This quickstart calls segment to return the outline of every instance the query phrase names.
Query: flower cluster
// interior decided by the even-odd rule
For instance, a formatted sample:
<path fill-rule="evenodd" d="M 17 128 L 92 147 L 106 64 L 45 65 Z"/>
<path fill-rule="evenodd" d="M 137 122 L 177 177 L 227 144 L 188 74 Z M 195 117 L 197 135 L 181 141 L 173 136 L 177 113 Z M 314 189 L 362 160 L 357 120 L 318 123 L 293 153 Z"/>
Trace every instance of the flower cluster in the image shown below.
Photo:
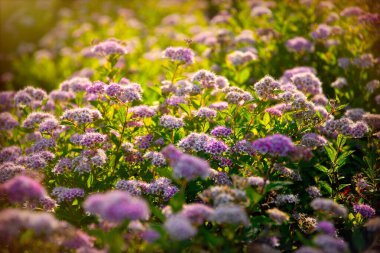
<path fill-rule="evenodd" d="M 181 62 L 187 64 L 193 64 L 194 60 L 194 53 L 191 49 L 187 48 L 179 47 L 169 47 L 164 50 L 163 55 L 164 58 L 168 58 L 172 60 L 172 61 L 176 61 Z"/>
<path fill-rule="evenodd" d="M 149 218 L 150 212 L 147 203 L 143 200 L 139 198 L 131 196 L 130 194 L 124 191 L 111 191 L 103 194 L 99 193 L 98 194 L 94 194 L 87 198 L 84 203 L 84 207 L 87 212 L 98 215 L 102 219 L 112 222 L 122 222 L 127 219 L 132 220 L 144 220 Z"/>
<path fill-rule="evenodd" d="M 295 149 L 294 145 L 292 141 L 289 137 L 279 134 L 273 134 L 275 135 L 268 136 L 257 140 L 252 143 L 252 146 L 254 150 L 262 154 L 268 154 L 272 156 L 287 156 Z"/>
<path fill-rule="evenodd" d="M 96 6 L 88 1 L 77 1 L 69 8 L 57 9 L 46 19 L 24 10 L 28 5 L 11 4 L 29 15 L 21 19 L 12 12 L 7 17 L 15 30 L 32 22 L 31 31 L 43 20 L 48 32 L 32 43 L 15 43 L 13 35 L 3 42 L 17 47 L 17 53 L 0 54 L 1 61 L 7 65 L 7 72 L 0 74 L 0 87 L 8 89 L 21 87 L 14 91 L 0 91 L 0 210 L 0 245 L 8 252 L 189 252 L 226 250 L 233 252 L 339 252 L 373 251 L 376 245 L 370 242 L 380 230 L 376 201 L 380 130 L 379 59 L 374 49 L 378 40 L 379 15 L 373 12 L 377 4 L 343 0 L 339 4 L 335 1 L 222 1 L 190 0 L 178 5 L 171 1 L 149 1 L 139 4 L 127 4 L 122 1 L 99 2 Z M 149 6 L 145 12 L 137 8 Z M 53 15 L 57 22 L 48 22 Z"/>
<path fill-rule="evenodd" d="M 57 198 L 57 202 L 59 203 L 62 202 L 71 201 L 75 199 L 76 198 L 80 198 L 84 197 L 84 193 L 83 189 L 77 188 L 55 187 L 57 188 L 54 188 L 51 194 Z"/>

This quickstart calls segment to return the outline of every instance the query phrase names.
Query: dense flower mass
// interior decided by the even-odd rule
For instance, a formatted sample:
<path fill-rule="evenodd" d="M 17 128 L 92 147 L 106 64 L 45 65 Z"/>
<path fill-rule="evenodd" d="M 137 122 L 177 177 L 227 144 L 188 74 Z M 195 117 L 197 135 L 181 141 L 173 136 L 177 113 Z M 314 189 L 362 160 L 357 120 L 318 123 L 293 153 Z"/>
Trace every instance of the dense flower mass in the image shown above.
<path fill-rule="evenodd" d="M 187 48 L 177 47 L 169 47 L 164 50 L 163 55 L 164 58 L 168 58 L 174 61 L 182 62 L 186 64 L 192 64 L 194 61 L 194 53 L 191 49 Z"/>
<path fill-rule="evenodd" d="M 276 134 L 263 138 L 259 139 L 253 142 L 252 145 L 253 149 L 258 152 L 262 154 L 268 154 L 272 156 L 286 156 L 290 154 L 294 149 L 294 145 L 289 137 L 280 134 Z"/>
<path fill-rule="evenodd" d="M 149 209 L 147 203 L 143 200 L 132 196 L 126 192 L 116 191 L 112 191 L 102 194 L 95 194 L 88 197 L 84 203 L 85 210 L 100 217 L 105 220 L 113 222 L 121 222 L 127 219 L 132 220 L 145 219 L 149 218 Z"/>
<path fill-rule="evenodd" d="M 92 51 L 96 54 L 103 55 L 101 56 L 116 54 L 120 54 L 120 55 L 128 53 L 128 50 L 122 45 L 118 42 L 114 40 L 108 40 L 95 45 L 92 49 Z"/>
<path fill-rule="evenodd" d="M 0 243 L 3 252 L 103 252 L 274 252 L 323 253 L 375 252 L 380 231 L 379 204 L 380 120 L 380 56 L 375 44 L 379 41 L 380 16 L 376 12 L 380 7 L 379 1 L 342 0 L 257 1 L 251 0 L 227 1 L 223 0 L 153 1 L 69 1 L 51 0 L 46 4 L 33 1 L 3 1 L 4 12 L 0 32 L 2 38 L 0 60 L 5 69 L 0 70 Z"/>

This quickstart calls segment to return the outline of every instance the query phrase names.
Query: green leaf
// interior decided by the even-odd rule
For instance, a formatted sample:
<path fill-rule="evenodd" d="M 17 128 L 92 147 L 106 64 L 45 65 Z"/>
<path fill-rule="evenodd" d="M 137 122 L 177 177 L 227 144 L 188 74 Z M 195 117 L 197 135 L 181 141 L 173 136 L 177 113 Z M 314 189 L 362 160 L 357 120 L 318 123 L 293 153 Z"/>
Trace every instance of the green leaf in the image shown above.
<path fill-rule="evenodd" d="M 332 195 L 332 187 L 325 181 L 319 181 L 318 183 L 320 187 L 326 191 L 331 195 Z"/>
<path fill-rule="evenodd" d="M 90 188 L 91 188 L 91 186 L 94 180 L 93 174 L 91 173 L 88 178 L 87 181 L 87 187 Z"/>
<path fill-rule="evenodd" d="M 338 158 L 336 162 L 336 165 L 339 167 L 341 167 L 346 164 L 348 156 L 349 156 L 355 151 L 350 150 L 352 151 L 347 151 L 341 154 Z"/>
<path fill-rule="evenodd" d="M 338 189 L 341 190 L 348 186 L 352 185 L 350 184 L 340 184 Z"/>
<path fill-rule="evenodd" d="M 178 192 L 171 198 L 169 203 L 172 208 L 173 212 L 177 212 L 181 210 L 183 205 L 185 202 L 185 196 L 183 191 L 181 190 Z"/>
<path fill-rule="evenodd" d="M 252 188 L 248 188 L 246 191 L 246 193 L 248 197 L 250 200 L 250 204 L 253 205 L 257 204 L 263 197 L 263 195 L 259 194 L 256 190 Z"/>
<path fill-rule="evenodd" d="M 337 147 L 339 148 L 343 148 L 344 144 L 345 144 L 347 139 L 344 135 L 340 134 L 339 134 L 337 138 Z"/>
<path fill-rule="evenodd" d="M 246 82 L 249 79 L 250 75 L 250 70 L 249 68 L 245 68 L 244 70 L 240 72 L 240 76 L 239 81 L 242 83 Z"/>
<path fill-rule="evenodd" d="M 328 145 L 324 147 L 328 155 L 331 162 L 334 162 L 336 158 L 337 154 L 337 151 L 331 146 L 333 145 Z"/>
<path fill-rule="evenodd" d="M 79 204 L 78 199 L 74 199 L 73 203 L 72 201 L 72 206 L 77 206 Z"/>
<path fill-rule="evenodd" d="M 331 113 L 332 111 L 332 107 L 330 103 L 329 102 L 326 106 L 326 109 L 328 113 Z"/>
<path fill-rule="evenodd" d="M 322 172 L 324 172 L 326 175 L 328 173 L 329 169 L 326 167 L 322 165 L 318 164 L 314 166 L 316 167 L 315 168 Z"/>
<path fill-rule="evenodd" d="M 266 192 L 276 190 L 278 190 L 284 187 L 285 186 L 293 184 L 293 182 L 289 181 L 273 181 L 275 182 L 270 182 L 269 184 L 265 186 L 265 190 Z"/>
<path fill-rule="evenodd" d="M 165 217 L 162 212 L 161 209 L 154 205 L 150 205 L 150 209 L 155 217 L 157 217 L 160 221 L 164 221 L 165 219 Z"/>
<path fill-rule="evenodd" d="M 267 125 L 270 121 L 270 117 L 269 113 L 265 112 L 263 118 L 262 122 L 263 122 L 264 125 Z"/>
<path fill-rule="evenodd" d="M 188 116 L 192 115 L 191 114 L 191 112 L 189 106 L 184 104 L 179 104 L 179 107 L 184 111 L 185 111 Z"/>
<path fill-rule="evenodd" d="M 348 104 L 344 104 L 342 105 L 341 105 L 337 107 L 336 107 L 335 111 L 338 111 L 343 109 L 347 107 Z"/>

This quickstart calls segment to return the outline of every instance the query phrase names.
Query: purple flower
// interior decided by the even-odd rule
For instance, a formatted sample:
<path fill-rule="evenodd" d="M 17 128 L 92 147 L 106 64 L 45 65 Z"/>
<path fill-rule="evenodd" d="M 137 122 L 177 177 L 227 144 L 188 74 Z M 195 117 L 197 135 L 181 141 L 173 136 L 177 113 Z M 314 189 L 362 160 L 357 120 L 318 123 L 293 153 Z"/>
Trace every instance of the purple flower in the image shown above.
<path fill-rule="evenodd" d="M 135 139 L 135 144 L 136 144 L 138 148 L 142 149 L 146 149 L 150 147 L 152 140 L 153 142 L 153 135 L 149 134 L 148 135 L 142 136 L 137 136 Z"/>
<path fill-rule="evenodd" d="M 214 181 L 216 185 L 232 185 L 232 184 L 231 180 L 226 172 L 214 170 L 215 169 L 210 169 L 210 179 Z"/>
<path fill-rule="evenodd" d="M 349 6 L 351 7 L 347 7 L 340 12 L 340 16 L 345 17 L 358 16 L 364 13 L 364 12 L 360 7 L 356 6 Z"/>
<path fill-rule="evenodd" d="M 148 229 L 144 231 L 141 234 L 141 238 L 146 241 L 150 243 L 152 243 L 160 238 L 160 234 L 155 230 L 151 229 Z"/>
<path fill-rule="evenodd" d="M 178 161 L 180 157 L 183 153 L 179 150 L 172 144 L 170 144 L 164 148 L 161 152 L 164 156 L 165 158 L 170 160 L 172 162 L 176 162 Z"/>
<path fill-rule="evenodd" d="M 75 233 L 76 234 L 72 237 L 65 238 L 65 239 L 62 243 L 62 245 L 66 248 L 72 249 L 89 248 L 93 247 L 94 242 L 95 238 L 90 237 L 89 235 L 80 230 L 76 230 Z"/>
<path fill-rule="evenodd" d="M 258 59 L 257 55 L 249 51 L 245 52 L 241 51 L 235 51 L 227 55 L 227 57 L 228 61 L 232 63 L 232 65 L 237 66 L 243 65 Z"/>
<path fill-rule="evenodd" d="M 170 237 L 174 240 L 183 240 L 188 239 L 194 236 L 197 232 L 196 228 L 192 226 L 192 225 L 189 219 L 180 215 L 173 215 L 166 220 L 164 224 L 164 227 L 168 233 Z"/>
<path fill-rule="evenodd" d="M 200 93 L 201 91 L 200 87 L 199 86 L 194 84 L 187 80 L 181 80 L 177 82 L 176 82 L 174 86 L 171 83 L 167 84 L 168 89 L 174 89 L 174 91 L 175 95 L 181 97 L 181 96 L 190 95 L 196 95 Z"/>
<path fill-rule="evenodd" d="M 327 39 L 330 35 L 332 30 L 331 27 L 325 24 L 320 24 L 311 34 L 312 38 L 315 39 Z"/>
<path fill-rule="evenodd" d="M 127 48 L 119 43 L 118 41 L 110 39 L 99 43 L 92 48 L 92 52 L 101 56 L 113 55 L 117 54 L 118 55 L 123 55 L 128 53 L 128 52 Z"/>
<path fill-rule="evenodd" d="M 268 180 L 265 182 L 264 178 L 257 176 L 251 176 L 247 178 L 247 183 L 248 181 L 249 185 L 254 186 L 261 186 L 261 187 L 265 185 L 266 182 L 268 185 L 269 181 Z"/>
<path fill-rule="evenodd" d="M 131 117 L 135 118 L 139 117 L 140 118 L 148 118 L 152 117 L 157 114 L 156 113 L 155 109 L 152 108 L 145 105 L 139 105 L 141 106 L 136 106 L 131 108 L 130 111 L 131 112 L 133 113 L 133 116 Z"/>
<path fill-rule="evenodd" d="M 215 155 L 219 155 L 227 151 L 228 150 L 228 146 L 222 141 L 214 139 L 212 139 L 208 141 L 205 147 L 205 151 L 210 154 Z"/>
<path fill-rule="evenodd" d="M 181 104 L 186 104 L 186 98 L 183 96 L 176 96 L 174 95 L 166 99 L 165 103 L 168 105 L 174 106 L 176 107 L 180 105 Z"/>
<path fill-rule="evenodd" d="M 80 145 L 90 148 L 92 148 L 97 145 L 101 144 L 104 142 L 105 142 L 107 136 L 99 133 L 94 132 L 90 132 L 82 135 L 80 139 Z"/>
<path fill-rule="evenodd" d="M 212 119 L 210 118 L 215 118 L 217 116 L 217 112 L 214 110 L 207 107 L 202 107 L 195 111 L 194 113 L 195 117 L 201 118 Z"/>
<path fill-rule="evenodd" d="M 320 197 L 322 196 L 319 189 L 315 186 L 308 186 L 310 187 L 306 188 L 306 192 L 308 193 L 311 198 L 315 198 Z"/>
<path fill-rule="evenodd" d="M 224 126 L 218 126 L 214 128 L 211 132 L 211 134 L 217 137 L 227 137 L 231 135 L 232 134 L 232 130 L 231 129 Z"/>
<path fill-rule="evenodd" d="M 164 201 L 169 201 L 172 196 L 176 193 L 178 192 L 178 188 L 176 186 L 172 185 L 171 181 L 167 178 L 163 177 L 160 177 L 153 181 L 149 184 L 149 188 L 147 190 L 149 194 L 159 195 L 162 196 Z"/>
<path fill-rule="evenodd" d="M 59 160 L 57 164 L 54 168 L 53 171 L 54 174 L 60 174 L 64 172 L 66 170 L 71 170 L 72 166 L 72 162 L 70 158 L 63 158 Z"/>
<path fill-rule="evenodd" d="M 1 239 L 4 239 L 8 241 L 18 237 L 22 231 L 28 230 L 32 230 L 35 234 L 39 236 L 44 235 L 49 236 L 58 229 L 62 231 L 64 228 L 61 222 L 58 221 L 52 214 L 44 212 L 33 212 L 29 210 L 17 209 L 5 209 L 0 212 L 0 229 Z"/>
<path fill-rule="evenodd" d="M 380 81 L 378 80 L 373 80 L 369 82 L 366 85 L 366 89 L 367 89 L 369 93 L 373 93 L 374 91 L 380 87 Z"/>
<path fill-rule="evenodd" d="M 364 69 L 373 67 L 376 62 L 376 60 L 373 56 L 372 54 L 364 54 L 360 56 L 353 59 L 353 65 L 354 65 L 360 68 Z"/>
<path fill-rule="evenodd" d="M 90 213 L 95 214 L 99 216 L 103 219 L 112 222 L 120 223 L 126 219 L 133 220 L 138 220 L 142 219 L 145 220 L 149 218 L 150 212 L 146 201 L 137 197 L 133 197 L 128 193 L 124 191 L 110 191 L 110 192 L 94 194 L 90 196 L 85 200 L 84 205 L 84 209 Z"/>
<path fill-rule="evenodd" d="M 216 78 L 215 74 L 207 70 L 198 70 L 191 78 L 191 82 L 197 82 L 204 88 L 214 88 L 215 86 Z"/>
<path fill-rule="evenodd" d="M 336 230 L 334 224 L 328 221 L 322 221 L 317 224 L 317 230 L 325 234 L 332 236 L 336 235 Z"/>
<path fill-rule="evenodd" d="M 369 132 L 369 128 L 367 124 L 366 123 L 362 121 L 359 121 L 351 125 L 350 130 L 349 130 L 352 137 L 355 138 L 362 138 L 366 135 L 365 134 Z"/>
<path fill-rule="evenodd" d="M 184 150 L 203 151 L 204 151 L 207 144 L 211 137 L 206 134 L 202 133 L 191 133 L 180 141 L 178 145 L 178 146 Z"/>
<path fill-rule="evenodd" d="M 243 224 L 244 226 L 248 226 L 249 222 L 248 217 L 245 211 L 241 206 L 233 204 L 221 204 L 216 207 L 210 218 L 210 220 L 211 220 L 219 224 L 232 224 L 236 225 Z"/>
<path fill-rule="evenodd" d="M 297 181 L 302 181 L 302 179 L 299 173 L 294 170 L 291 169 L 286 167 L 281 164 L 277 163 L 275 163 L 273 167 L 274 171 L 281 173 L 279 174 L 281 175 L 292 180 Z"/>
<path fill-rule="evenodd" d="M 54 90 L 50 92 L 49 97 L 54 101 L 67 101 L 71 99 L 75 96 L 73 92 L 69 91 L 58 90 Z"/>
<path fill-rule="evenodd" d="M 202 224 L 205 220 L 209 220 L 214 210 L 210 207 L 206 205 L 198 203 L 193 203 L 195 204 L 189 204 L 183 205 L 183 207 L 180 213 L 180 214 L 188 219 L 193 223 L 198 224 Z"/>
<path fill-rule="evenodd" d="M 271 16 L 272 16 L 272 12 L 268 7 L 264 6 L 256 6 L 252 8 L 251 13 L 251 17 L 259 17 L 264 15 Z"/>
<path fill-rule="evenodd" d="M 331 87 L 335 88 L 340 89 L 346 86 L 347 86 L 347 80 L 343 77 L 338 77 L 331 85 Z"/>
<path fill-rule="evenodd" d="M 1 100 L 0 108 L 0 112 L 7 111 L 9 111 L 12 107 L 13 109 L 14 99 L 14 92 L 12 91 L 1 91 L 0 94 L 0 102 Z"/>
<path fill-rule="evenodd" d="M 338 66 L 344 69 L 347 69 L 349 66 L 351 62 L 349 61 L 351 60 L 345 57 L 340 57 L 342 58 L 338 58 Z"/>
<path fill-rule="evenodd" d="M 226 95 L 225 97 L 228 102 L 229 103 L 233 104 L 237 104 L 241 105 L 248 101 L 251 101 L 253 98 L 251 94 L 239 88 L 235 87 L 228 87 L 224 89 L 223 88 L 223 92 L 227 94 Z"/>
<path fill-rule="evenodd" d="M 26 157 L 25 161 L 26 163 L 26 167 L 33 169 L 41 169 L 46 167 L 47 166 L 47 162 L 41 154 L 42 153 L 35 153 Z"/>
<path fill-rule="evenodd" d="M 20 173 L 25 171 L 25 167 L 16 164 L 12 162 L 5 162 L 0 164 L 0 183 L 3 183 L 12 178 L 16 175 Z"/>
<path fill-rule="evenodd" d="M 61 117 L 61 120 L 67 120 L 75 122 L 79 124 L 82 124 L 91 123 L 96 120 L 102 118 L 101 114 L 98 110 L 94 109 L 84 108 L 78 108 L 74 109 L 66 110 Z"/>
<path fill-rule="evenodd" d="M 173 61 L 178 61 L 182 63 L 189 64 L 193 64 L 194 62 L 194 53 L 191 49 L 187 48 L 179 47 L 169 47 L 164 50 L 163 55 L 164 58 L 168 58 L 172 60 Z"/>
<path fill-rule="evenodd" d="M 246 153 L 250 155 L 252 155 L 254 154 L 254 150 L 252 144 L 246 140 L 240 140 L 242 141 L 238 141 L 232 148 L 232 151 L 236 153 Z"/>
<path fill-rule="evenodd" d="M 368 218 L 370 218 L 374 216 L 376 212 L 375 211 L 371 206 L 364 204 L 358 204 L 354 203 L 353 206 L 355 214 L 356 213 L 360 213 L 363 217 Z"/>
<path fill-rule="evenodd" d="M 276 196 L 275 203 L 277 205 L 293 204 L 297 204 L 299 201 L 299 199 L 297 195 L 289 194 L 280 194 Z"/>
<path fill-rule="evenodd" d="M 57 201 L 58 203 L 63 202 L 68 202 L 72 201 L 77 198 L 81 198 L 84 197 L 84 190 L 79 188 L 73 188 L 59 187 L 55 187 L 52 192 L 51 195 L 57 197 Z"/>
<path fill-rule="evenodd" d="M 23 105 L 30 106 L 32 104 L 33 100 L 31 96 L 26 92 L 26 91 L 22 90 L 16 93 L 14 98 L 16 105 Z"/>
<path fill-rule="evenodd" d="M 1 190 L 5 192 L 8 198 L 12 202 L 17 202 L 21 203 L 28 200 L 37 200 L 45 196 L 46 192 L 39 182 L 35 181 L 35 180 L 25 176 L 19 175 L 7 181 L 1 186 Z"/>
<path fill-rule="evenodd" d="M 118 181 L 115 187 L 116 189 L 126 191 L 131 194 L 135 196 L 139 196 L 140 195 L 149 193 L 149 189 L 150 185 L 147 183 L 143 181 L 135 180 L 123 180 L 123 179 Z"/>
<path fill-rule="evenodd" d="M 22 125 L 25 128 L 34 128 L 35 125 L 38 124 L 47 119 L 54 119 L 54 117 L 52 114 L 40 112 L 33 112 L 27 116 Z"/>
<path fill-rule="evenodd" d="M 283 75 L 281 79 L 283 79 L 285 81 L 290 81 L 293 76 L 300 73 L 305 73 L 305 72 L 309 73 L 316 74 L 316 70 L 314 68 L 310 67 L 303 66 L 301 67 L 297 67 L 290 69 L 286 70 Z"/>
<path fill-rule="evenodd" d="M 210 167 L 207 161 L 197 157 L 191 155 L 185 154 L 184 154 L 179 157 L 179 159 L 174 163 L 173 168 L 173 172 L 175 177 L 178 178 L 184 178 L 189 181 L 198 177 L 205 178 L 210 175 Z"/>
<path fill-rule="evenodd" d="M 315 133 L 308 133 L 302 136 L 301 144 L 306 146 L 309 147 L 316 147 L 323 146 L 327 144 L 327 140 L 322 136 L 319 135 Z"/>
<path fill-rule="evenodd" d="M 48 118 L 44 120 L 43 120 L 41 124 L 39 126 L 39 131 L 42 132 L 51 132 L 59 127 L 59 123 L 57 119 L 53 118 Z"/>
<path fill-rule="evenodd" d="M 284 223 L 284 222 L 289 220 L 289 215 L 286 213 L 276 208 L 273 208 L 266 211 L 269 215 L 270 218 L 276 222 L 276 224 L 280 225 L 280 224 Z"/>
<path fill-rule="evenodd" d="M 347 215 L 347 210 L 345 207 L 338 204 L 332 200 L 331 199 L 323 198 L 316 198 L 310 204 L 313 209 L 319 211 L 324 211 L 329 213 L 335 216 L 339 216 L 346 217 Z"/>
<path fill-rule="evenodd" d="M 142 90 L 139 84 L 135 83 L 129 83 L 124 85 L 113 83 L 109 84 L 106 89 L 106 94 L 112 98 L 115 98 L 119 100 L 124 103 L 129 102 L 137 101 L 141 100 L 141 96 Z"/>
<path fill-rule="evenodd" d="M 343 240 L 339 238 L 337 238 L 333 236 L 321 234 L 314 238 L 314 243 L 318 246 L 322 248 L 324 252 L 335 253 L 346 252 L 348 248 L 347 243 Z"/>
<path fill-rule="evenodd" d="M 279 103 L 281 104 L 277 104 L 271 107 L 265 109 L 265 112 L 269 112 L 268 113 L 278 117 L 281 117 L 284 111 L 286 111 L 289 107 L 288 105 L 284 103 Z"/>
<path fill-rule="evenodd" d="M 292 39 L 291 39 L 286 42 L 286 46 L 289 52 L 293 52 L 297 53 L 302 52 L 311 52 L 315 49 L 314 48 L 311 42 L 306 39 L 302 37 L 296 37 Z"/>
<path fill-rule="evenodd" d="M 8 112 L 3 112 L 1 113 L 0 114 L 0 130 L 11 130 L 19 125 L 17 120 Z"/>
<path fill-rule="evenodd" d="M 166 128 L 173 129 L 178 129 L 185 125 L 184 124 L 183 120 L 181 118 L 177 118 L 173 116 L 169 115 L 163 115 L 160 119 L 160 125 L 161 125 Z"/>
<path fill-rule="evenodd" d="M 275 91 L 280 89 L 280 83 L 276 81 L 270 76 L 266 76 L 254 84 L 254 89 L 256 93 L 260 98 L 265 99 L 272 99 L 276 97 L 275 92 L 274 94 Z"/>
<path fill-rule="evenodd" d="M 218 89 L 223 89 L 229 86 L 229 82 L 228 79 L 222 76 L 217 76 L 215 82 L 216 85 Z"/>
<path fill-rule="evenodd" d="M 158 167 L 162 167 L 162 166 L 166 165 L 166 161 L 164 155 L 161 153 L 153 151 L 149 151 L 143 156 L 147 159 L 151 160 L 152 164 Z"/>
<path fill-rule="evenodd" d="M 216 102 L 212 104 L 209 107 L 212 109 L 220 111 L 224 110 L 228 108 L 228 103 L 226 102 Z"/>
<path fill-rule="evenodd" d="M 293 75 L 291 79 L 291 80 L 297 88 L 299 90 L 305 93 L 305 94 L 309 93 L 313 95 L 319 94 L 322 93 L 322 89 L 320 80 L 313 74 L 311 73 L 298 73 L 300 74 Z"/>
<path fill-rule="evenodd" d="M 50 148 L 54 148 L 56 145 L 56 143 L 54 139 L 52 138 L 48 139 L 44 138 L 40 138 L 42 139 L 37 140 L 34 145 L 27 150 L 28 154 L 30 152 L 40 152 L 46 150 Z"/>
<path fill-rule="evenodd" d="M 22 152 L 20 148 L 21 147 L 15 146 L 8 146 L 10 147 L 5 147 L 1 149 L 0 154 L 0 163 L 7 162 L 12 162 L 16 161 L 19 156 L 21 156 Z"/>
<path fill-rule="evenodd" d="M 252 143 L 252 146 L 254 150 L 262 154 L 266 154 L 267 153 L 272 156 L 286 156 L 290 154 L 294 149 L 294 145 L 289 137 L 279 134 L 276 134 L 269 136 L 257 140 Z"/>

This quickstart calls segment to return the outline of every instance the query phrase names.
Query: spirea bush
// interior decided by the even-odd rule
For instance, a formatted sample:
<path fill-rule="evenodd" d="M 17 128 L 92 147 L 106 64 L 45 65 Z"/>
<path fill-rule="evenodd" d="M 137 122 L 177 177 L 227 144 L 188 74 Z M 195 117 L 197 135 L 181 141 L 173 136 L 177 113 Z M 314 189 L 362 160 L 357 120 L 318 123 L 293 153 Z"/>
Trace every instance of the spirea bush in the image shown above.
<path fill-rule="evenodd" d="M 24 78 L 25 83 L 36 81 L 36 74 L 31 70 L 39 68 L 41 79 L 49 78 L 49 89 L 27 86 L 17 90 L 0 92 L 0 242 L 3 252 L 318 252 L 376 252 L 380 230 L 379 199 L 380 116 L 379 111 L 379 60 L 371 52 L 371 34 L 380 18 L 365 6 L 342 6 L 339 1 L 262 2 L 250 1 L 199 1 L 198 11 L 184 16 L 177 14 L 188 9 L 173 1 L 168 8 L 178 8 L 178 13 L 168 15 L 162 6 L 153 14 L 160 22 L 138 19 L 139 10 L 125 9 L 103 16 L 95 15 L 85 24 L 75 17 L 80 13 L 63 9 L 57 26 L 41 40 L 41 49 L 23 58 L 16 58 L 14 71 Z M 124 30 L 128 22 L 133 23 L 134 30 Z M 91 44 L 87 37 L 103 39 Z M 80 3 L 85 10 L 90 11 L 90 4 Z M 54 73 L 49 73 L 48 66 L 55 66 Z M 51 43 L 60 41 L 53 50 Z M 205 15 L 200 10 L 213 12 Z M 358 39 L 359 35 L 369 40 Z"/>

